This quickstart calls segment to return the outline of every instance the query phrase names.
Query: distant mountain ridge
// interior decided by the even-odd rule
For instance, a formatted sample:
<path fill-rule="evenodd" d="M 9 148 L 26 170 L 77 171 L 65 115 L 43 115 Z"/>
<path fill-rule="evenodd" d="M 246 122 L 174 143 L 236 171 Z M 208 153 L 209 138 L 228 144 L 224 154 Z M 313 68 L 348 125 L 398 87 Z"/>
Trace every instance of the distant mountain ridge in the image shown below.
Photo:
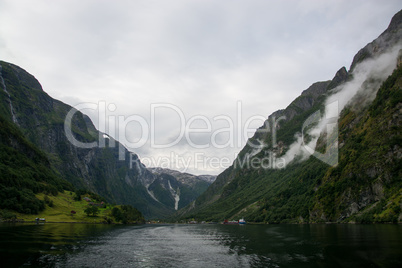
<path fill-rule="evenodd" d="M 151 172 L 158 175 L 163 173 L 168 174 L 175 177 L 178 181 L 183 182 L 192 181 L 196 181 L 201 180 L 210 183 L 214 182 L 216 178 L 216 176 L 212 175 L 195 175 L 170 169 L 157 167 L 155 168 L 148 168 Z"/>
<path fill-rule="evenodd" d="M 402 48 L 402 10 L 393 17 L 389 26 L 378 38 L 360 50 L 354 58 L 348 72 L 344 66 L 337 72 L 332 80 L 315 83 L 307 89 L 285 109 L 274 112 L 258 130 L 239 154 L 233 165 L 218 175 L 214 183 L 199 197 L 187 207 L 178 212 L 178 218 L 217 221 L 244 217 L 249 221 L 277 223 L 284 222 L 300 223 L 307 222 L 390 222 L 401 221 L 402 195 L 402 163 L 400 110 L 402 106 L 401 71 L 395 52 Z M 335 96 L 343 97 L 335 103 L 340 109 L 336 133 L 322 132 L 316 141 L 316 152 L 328 156 L 328 161 L 336 161 L 336 165 L 332 166 L 312 156 L 308 157 L 302 153 L 302 147 L 312 141 L 313 137 L 309 135 L 302 136 L 301 133 L 308 119 L 314 123 L 314 115 L 318 112 L 325 113 L 330 99 Z M 244 164 L 253 161 L 259 163 L 267 159 L 271 161 L 277 159 L 286 159 L 286 167 L 254 168 Z M 384 70 L 388 72 L 389 68 L 396 69 L 389 78 L 384 77 Z M 319 126 L 318 121 L 306 129 L 311 130 Z M 354 96 L 347 104 L 345 97 Z M 332 148 L 339 152 L 339 156 L 332 153 Z M 391 67 L 384 69 L 382 65 Z"/>
<path fill-rule="evenodd" d="M 204 175 L 198 176 L 187 173 L 184 173 L 174 170 L 162 168 L 148 168 L 149 171 L 157 177 L 149 186 L 148 189 L 153 197 L 159 200 L 165 200 L 166 203 L 174 204 L 175 210 L 181 209 L 187 205 L 206 190 L 211 183 L 215 180 L 216 176 Z"/>

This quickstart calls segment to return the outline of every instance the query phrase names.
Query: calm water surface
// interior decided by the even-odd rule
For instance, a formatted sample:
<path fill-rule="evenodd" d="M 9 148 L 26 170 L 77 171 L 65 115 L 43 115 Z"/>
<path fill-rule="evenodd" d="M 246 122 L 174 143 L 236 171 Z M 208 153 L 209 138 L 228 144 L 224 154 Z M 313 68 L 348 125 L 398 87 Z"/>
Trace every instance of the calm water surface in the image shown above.
<path fill-rule="evenodd" d="M 402 267 L 402 226 L 396 225 L 254 225 L 236 226 L 214 225 L 155 225 L 133 226 L 66 224 L 48 224 L 38 225 L 32 224 L 0 224 L 0 267 L 7 267 L 176 267 L 348 267 Z"/>

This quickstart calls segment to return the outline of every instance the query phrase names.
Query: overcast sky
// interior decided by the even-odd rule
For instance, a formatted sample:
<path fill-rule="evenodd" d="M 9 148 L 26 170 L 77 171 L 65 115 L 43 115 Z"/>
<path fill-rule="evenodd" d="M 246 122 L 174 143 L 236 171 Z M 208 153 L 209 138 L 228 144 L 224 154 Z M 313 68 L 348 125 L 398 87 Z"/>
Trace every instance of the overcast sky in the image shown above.
<path fill-rule="evenodd" d="M 0 0 L 0 59 L 20 66 L 35 76 L 49 95 L 73 106 L 82 103 L 106 104 L 106 116 L 115 121 L 119 131 L 113 130 L 113 124 L 104 125 L 98 122 L 98 111 L 86 110 L 98 128 L 118 138 L 124 136 L 128 145 L 144 145 L 130 149 L 137 153 L 146 165 L 158 165 L 184 171 L 185 166 L 190 165 L 186 171 L 198 174 L 217 174 L 227 167 L 247 141 L 243 131 L 247 126 L 247 120 L 251 118 L 250 128 L 262 126 L 262 120 L 276 110 L 284 108 L 314 82 L 332 79 L 337 70 L 343 66 L 348 69 L 356 52 L 374 39 L 386 29 L 392 16 L 402 8 L 401 0 L 323 1 L 203 0 L 141 1 L 100 1 Z M 201 133 L 180 132 L 184 124 L 193 129 L 198 127 L 203 129 Z M 151 133 L 158 145 L 175 144 L 166 148 L 151 148 Z M 156 104 L 154 126 L 152 130 L 151 104 Z M 125 116 L 127 125 L 119 123 L 118 116 Z M 233 126 L 233 136 L 229 130 Z"/>

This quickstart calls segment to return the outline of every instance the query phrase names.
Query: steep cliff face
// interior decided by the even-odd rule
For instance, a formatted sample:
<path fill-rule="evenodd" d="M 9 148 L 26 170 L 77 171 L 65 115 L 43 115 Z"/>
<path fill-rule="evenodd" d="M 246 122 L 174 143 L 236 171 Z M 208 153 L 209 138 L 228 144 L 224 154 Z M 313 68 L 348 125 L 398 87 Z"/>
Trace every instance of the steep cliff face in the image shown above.
<path fill-rule="evenodd" d="M 400 221 L 399 215 L 401 210 L 402 192 L 402 138 L 401 134 L 402 128 L 401 110 L 402 106 L 402 67 L 400 66 L 381 86 L 372 104 L 362 110 L 357 111 L 353 108 L 353 103 L 342 112 L 340 119 L 340 160 L 338 166 L 328 169 L 317 188 L 314 199 L 313 205 L 310 211 L 310 220 L 315 221 L 342 221 L 346 219 L 361 222 L 379 221 L 392 222 Z"/>
<path fill-rule="evenodd" d="M 197 218 L 205 220 L 221 220 L 225 218 L 245 217 L 252 221 L 274 222 L 367 221 L 397 221 L 400 213 L 401 189 L 400 116 L 401 100 L 400 71 L 396 71 L 390 78 L 386 79 L 397 65 L 397 51 L 401 48 L 402 12 L 398 12 L 392 20 L 387 30 L 371 43 L 357 53 L 354 58 L 349 73 L 343 66 L 330 81 L 316 83 L 306 90 L 284 110 L 280 110 L 272 114 L 241 151 L 231 167 L 221 173 L 207 191 L 180 212 L 183 218 Z M 337 120 L 333 120 L 335 111 L 341 112 Z"/>
<path fill-rule="evenodd" d="M 148 168 L 154 174 L 156 178 L 148 188 L 152 195 L 158 200 L 166 200 L 162 203 L 168 204 L 176 210 L 183 208 L 196 199 L 199 195 L 203 193 L 214 180 L 215 176 L 206 175 L 198 176 L 173 170 L 161 168 Z"/>
<path fill-rule="evenodd" d="M 172 198 L 180 198 L 179 206 L 196 198 L 208 185 L 202 182 L 196 186 L 187 186 L 186 181 L 179 182 L 182 187 L 181 194 L 170 191 L 170 197 L 159 199 L 152 195 L 149 187 L 165 187 L 170 180 L 150 172 L 138 159 L 136 155 L 129 152 L 117 141 L 97 131 L 89 118 L 80 112 L 76 112 L 72 118 L 71 129 L 74 139 L 87 144 L 95 142 L 99 145 L 91 148 L 81 148 L 72 144 L 67 137 L 65 129 L 65 120 L 72 107 L 52 98 L 44 92 L 39 82 L 31 75 L 21 68 L 12 64 L 0 61 L 0 85 L 2 89 L 0 93 L 0 108 L 2 115 L 16 125 L 27 139 L 45 153 L 56 176 L 60 177 L 71 183 L 76 187 L 88 189 L 106 198 L 109 202 L 121 204 L 129 204 L 135 206 L 148 218 L 162 218 L 171 215 L 175 210 L 175 204 L 170 202 Z"/>
<path fill-rule="evenodd" d="M 23 213 L 30 214 L 37 213 L 45 208 L 44 202 L 36 198 L 35 194 L 40 193 L 44 193 L 50 195 L 57 195 L 59 191 L 72 189 L 72 187 L 69 183 L 61 179 L 57 175 L 52 169 L 46 155 L 30 142 L 26 140 L 20 130 L 11 122 L 0 115 L 0 208 L 3 210 L 11 210 Z M 6 217 L 0 214 L 0 218 Z"/>

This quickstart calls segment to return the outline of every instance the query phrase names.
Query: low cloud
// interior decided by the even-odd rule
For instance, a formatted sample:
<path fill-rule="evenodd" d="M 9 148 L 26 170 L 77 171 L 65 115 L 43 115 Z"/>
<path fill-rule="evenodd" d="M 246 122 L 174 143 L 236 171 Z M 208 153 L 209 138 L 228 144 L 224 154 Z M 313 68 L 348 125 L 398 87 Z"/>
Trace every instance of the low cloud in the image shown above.
<path fill-rule="evenodd" d="M 399 51 L 402 47 L 399 43 L 387 52 L 377 57 L 363 61 L 357 65 L 351 74 L 351 80 L 333 89 L 330 96 L 326 98 L 325 105 L 326 109 L 322 117 L 319 111 L 312 115 L 306 120 L 305 125 L 307 131 L 303 135 L 298 132 L 295 136 L 296 141 L 290 145 L 288 151 L 282 157 L 286 163 L 290 163 L 296 159 L 300 161 L 306 160 L 309 156 L 313 155 L 327 163 L 333 165 L 337 165 L 337 160 L 333 156 L 320 154 L 315 151 L 317 142 L 320 136 L 325 135 L 325 139 L 333 139 L 327 142 L 327 150 L 337 148 L 337 135 L 338 127 L 337 122 L 333 119 L 338 119 L 340 113 L 346 106 L 357 112 L 365 107 L 375 99 L 377 92 L 384 80 L 392 73 L 396 66 L 397 58 Z M 308 135 L 311 139 L 307 144 L 305 140 Z M 313 125 L 317 123 L 315 127 L 309 129 L 308 126 Z"/>

